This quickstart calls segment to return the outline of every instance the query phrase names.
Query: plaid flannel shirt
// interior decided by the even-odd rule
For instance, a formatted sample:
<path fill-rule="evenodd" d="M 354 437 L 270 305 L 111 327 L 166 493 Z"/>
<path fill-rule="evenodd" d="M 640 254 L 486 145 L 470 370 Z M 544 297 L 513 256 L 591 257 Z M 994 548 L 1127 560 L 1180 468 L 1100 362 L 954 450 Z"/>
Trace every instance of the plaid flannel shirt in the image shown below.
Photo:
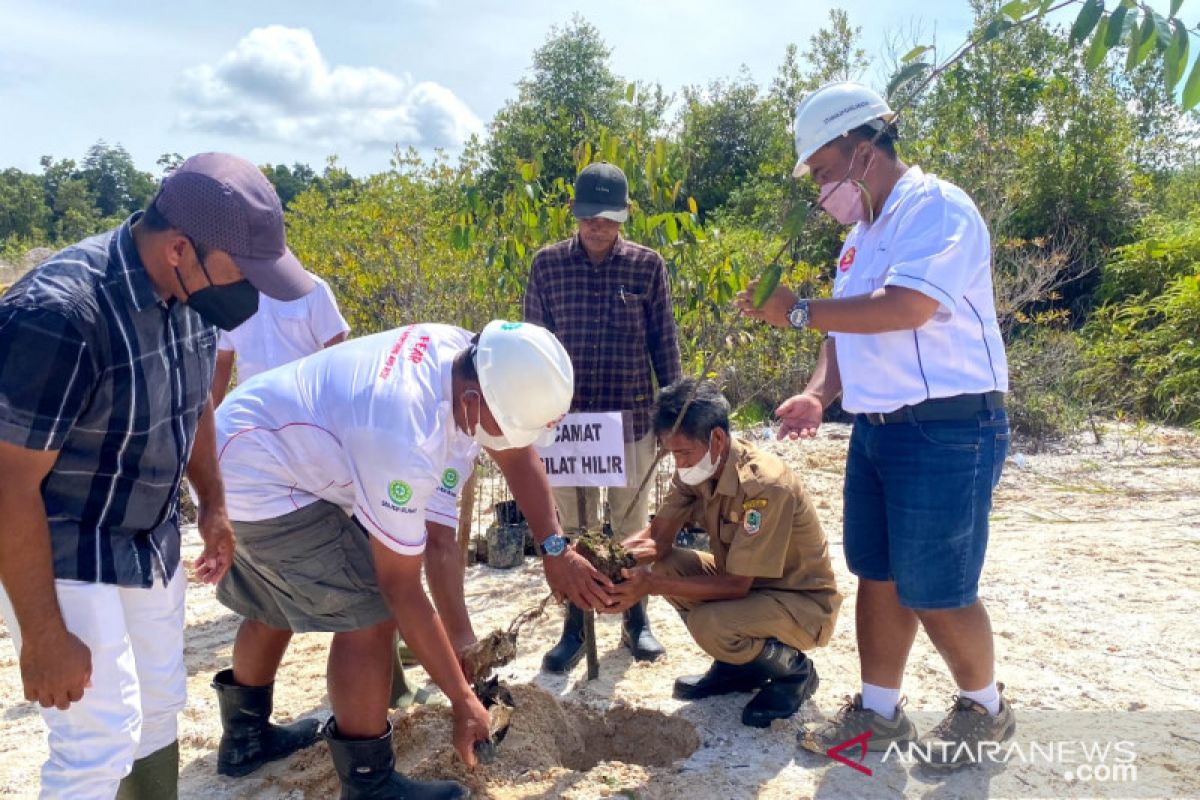
<path fill-rule="evenodd" d="M 0 440 L 28 449 L 58 451 L 57 460 L 42 485 L 56 578 L 129 586 L 151 586 L 157 572 L 166 582 L 180 562 L 179 483 L 193 446 L 198 420 L 207 399 L 215 366 L 217 331 L 184 304 L 159 300 L 130 233 L 136 214 L 118 228 L 69 247 L 23 277 L 0 300 Z"/>
<path fill-rule="evenodd" d="M 626 441 L 638 440 L 650 430 L 654 388 L 651 372 L 661 388 L 681 377 L 680 357 L 668 279 L 663 259 L 653 250 L 618 238 L 611 253 L 600 265 L 592 265 L 577 236 L 544 248 L 534 256 L 524 303 L 524 318 L 555 333 L 570 355 L 575 373 L 575 391 L 571 411 L 624 411 Z"/>

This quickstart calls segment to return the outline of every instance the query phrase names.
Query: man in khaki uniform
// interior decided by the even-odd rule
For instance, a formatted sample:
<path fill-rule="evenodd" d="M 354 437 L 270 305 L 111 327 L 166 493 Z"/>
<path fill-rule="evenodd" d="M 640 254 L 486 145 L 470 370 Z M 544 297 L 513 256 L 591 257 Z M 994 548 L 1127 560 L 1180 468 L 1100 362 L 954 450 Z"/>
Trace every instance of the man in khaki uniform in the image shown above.
<path fill-rule="evenodd" d="M 682 614 L 697 644 L 716 659 L 704 675 L 680 677 L 675 684 L 676 698 L 696 699 L 738 691 L 759 691 L 742 712 L 746 725 L 766 727 L 775 719 L 791 717 L 818 686 L 817 672 L 803 652 L 829 642 L 841 602 L 830 562 L 826 539 L 801 481 L 781 459 L 730 436 L 728 402 L 712 382 L 684 378 L 662 391 L 655 410 L 654 429 L 663 448 L 673 455 L 678 473 L 651 526 L 624 543 L 642 563 L 653 562 L 653 568 L 627 571 L 627 581 L 615 587 L 620 609 L 651 594 L 662 595 Z M 697 522 L 709 532 L 711 554 L 673 547 L 677 532 L 688 522 Z"/>

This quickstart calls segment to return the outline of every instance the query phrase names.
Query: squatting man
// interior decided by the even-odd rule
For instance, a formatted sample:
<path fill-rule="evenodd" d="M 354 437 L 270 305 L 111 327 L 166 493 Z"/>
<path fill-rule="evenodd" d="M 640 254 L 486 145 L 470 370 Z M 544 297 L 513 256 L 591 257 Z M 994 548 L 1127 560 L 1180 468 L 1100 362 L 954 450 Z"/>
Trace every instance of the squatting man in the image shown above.
<path fill-rule="evenodd" d="M 606 611 L 618 612 L 652 594 L 663 596 L 679 611 L 697 644 L 716 660 L 705 674 L 676 679 L 674 696 L 691 700 L 735 692 L 758 692 L 743 709 L 743 723 L 766 728 L 773 720 L 791 717 L 818 687 L 818 673 L 804 653 L 829 642 L 842 599 L 837 590 L 824 533 L 801 481 L 780 458 L 732 436 L 729 422 L 730 405 L 713 382 L 685 378 L 663 389 L 656 404 L 652 427 L 664 451 L 673 456 L 677 471 L 668 494 L 649 527 L 624 543 L 642 564 L 653 563 L 653 568 L 626 570 L 627 580 L 612 588 L 620 602 Z M 690 522 L 700 523 L 710 535 L 710 554 L 673 546 L 678 531 Z"/>

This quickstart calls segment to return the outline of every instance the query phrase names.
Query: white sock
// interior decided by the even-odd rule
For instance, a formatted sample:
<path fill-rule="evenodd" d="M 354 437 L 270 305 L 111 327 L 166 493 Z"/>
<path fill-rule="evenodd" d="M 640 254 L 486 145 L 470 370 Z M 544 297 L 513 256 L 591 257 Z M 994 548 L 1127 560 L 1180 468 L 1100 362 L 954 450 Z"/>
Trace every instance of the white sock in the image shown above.
<path fill-rule="evenodd" d="M 995 681 L 983 689 L 972 691 L 959 690 L 959 695 L 969 699 L 985 707 L 989 715 L 994 717 L 998 715 L 1001 703 L 1001 698 Z"/>
<path fill-rule="evenodd" d="M 862 703 L 864 708 L 871 710 L 889 720 L 895 717 L 897 704 L 900 702 L 901 688 L 887 688 L 863 682 L 862 687 Z"/>

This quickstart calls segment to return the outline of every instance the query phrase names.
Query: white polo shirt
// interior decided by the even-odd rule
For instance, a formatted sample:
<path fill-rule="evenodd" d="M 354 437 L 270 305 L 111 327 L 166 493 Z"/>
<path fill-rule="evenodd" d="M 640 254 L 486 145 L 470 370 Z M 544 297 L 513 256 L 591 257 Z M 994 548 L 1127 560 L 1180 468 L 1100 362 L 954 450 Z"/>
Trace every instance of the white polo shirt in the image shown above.
<path fill-rule="evenodd" d="M 240 383 L 260 373 L 319 351 L 329 340 L 351 329 L 339 310 L 331 289 L 324 280 L 310 272 L 315 285 L 308 294 L 297 300 L 285 302 L 260 294 L 259 309 L 252 317 L 232 331 L 220 333 L 217 350 L 237 353 L 237 372 Z"/>
<path fill-rule="evenodd" d="M 469 474 L 480 446 L 454 426 L 451 404 L 451 370 L 454 357 L 469 345 L 472 333 L 440 324 L 417 324 L 353 340 L 261 374 L 238 386 L 216 410 L 217 444 L 230 518 L 236 521 L 256 521 L 278 517 L 322 499 L 341 507 L 391 550 L 413 556 L 424 551 L 427 521 L 453 527 L 457 524 L 456 500 L 463 479 Z"/>
<path fill-rule="evenodd" d="M 933 317 L 918 329 L 875 334 L 832 333 L 843 390 L 842 408 L 851 413 L 885 412 L 933 398 L 1008 389 L 1007 359 L 996 315 L 992 280 L 990 234 L 974 203 L 961 189 L 913 166 L 898 181 L 874 224 L 858 223 L 849 234 L 841 251 L 833 288 L 833 297 L 849 297 L 868 294 L 886 285 L 914 289 L 940 303 Z"/>

